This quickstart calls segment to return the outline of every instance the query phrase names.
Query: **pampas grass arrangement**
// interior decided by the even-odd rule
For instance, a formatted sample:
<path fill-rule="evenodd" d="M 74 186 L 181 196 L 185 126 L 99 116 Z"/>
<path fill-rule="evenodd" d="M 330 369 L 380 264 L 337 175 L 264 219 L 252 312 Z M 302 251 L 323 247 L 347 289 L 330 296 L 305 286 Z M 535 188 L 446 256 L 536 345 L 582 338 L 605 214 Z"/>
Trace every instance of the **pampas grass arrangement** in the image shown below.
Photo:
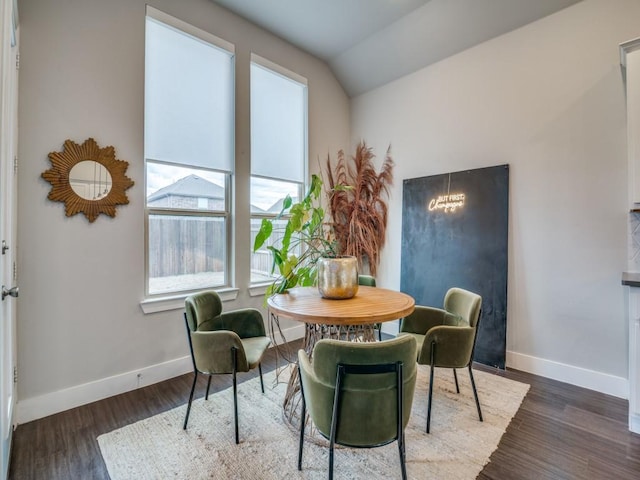
<path fill-rule="evenodd" d="M 371 275 L 375 276 L 379 264 L 380 254 L 385 242 L 388 208 L 386 201 L 393 178 L 392 170 L 394 165 L 390 152 L 390 145 L 387 151 L 380 172 L 376 172 L 373 160 L 375 156 L 365 142 L 361 141 L 358 145 L 354 156 L 347 159 L 342 149 L 338 152 L 336 165 L 332 165 L 330 155 L 327 159 L 327 193 L 329 210 L 333 220 L 332 227 L 338 247 L 339 254 L 357 256 L 359 264 L 359 270 L 363 271 L 366 264 Z"/>

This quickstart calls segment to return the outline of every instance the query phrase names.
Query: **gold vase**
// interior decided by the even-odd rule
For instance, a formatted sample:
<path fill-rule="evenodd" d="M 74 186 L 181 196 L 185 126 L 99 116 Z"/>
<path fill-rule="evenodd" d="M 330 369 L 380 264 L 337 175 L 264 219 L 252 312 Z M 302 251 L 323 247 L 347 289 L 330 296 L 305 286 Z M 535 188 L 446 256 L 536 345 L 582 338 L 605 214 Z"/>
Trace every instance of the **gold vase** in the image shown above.
<path fill-rule="evenodd" d="M 322 257 L 317 261 L 318 288 L 320 293 L 323 298 L 332 299 L 349 299 L 356 295 L 358 288 L 358 281 L 357 258 L 353 256 L 337 256 L 335 257 Z"/>

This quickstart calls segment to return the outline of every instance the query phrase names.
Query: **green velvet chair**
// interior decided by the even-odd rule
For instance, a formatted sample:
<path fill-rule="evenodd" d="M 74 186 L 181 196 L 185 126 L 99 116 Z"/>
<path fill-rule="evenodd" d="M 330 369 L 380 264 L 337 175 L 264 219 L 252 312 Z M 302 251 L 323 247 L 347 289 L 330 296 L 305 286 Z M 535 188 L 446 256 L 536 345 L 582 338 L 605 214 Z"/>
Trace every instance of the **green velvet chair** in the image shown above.
<path fill-rule="evenodd" d="M 374 287 L 376 287 L 376 280 L 374 276 L 368 275 L 358 275 L 358 281 L 359 285 Z M 382 323 L 377 323 L 373 326 L 378 332 L 379 341 L 382 341 L 381 332 Z"/>
<path fill-rule="evenodd" d="M 240 309 L 222 313 L 222 303 L 216 291 L 202 291 L 186 298 L 184 314 L 194 371 L 194 379 L 189 398 L 183 429 L 186 429 L 197 380 L 199 372 L 209 376 L 205 397 L 207 401 L 212 374 L 233 374 L 233 388 L 235 431 L 235 442 L 239 444 L 238 423 L 237 390 L 236 372 L 249 372 L 257 366 L 259 370 L 262 392 L 264 394 L 261 360 L 270 343 L 270 339 L 266 336 L 262 315 L 258 310 L 251 308 Z"/>
<path fill-rule="evenodd" d="M 482 414 L 472 370 L 473 355 L 476 340 L 482 300 L 479 295 L 460 288 L 450 288 L 445 295 L 443 309 L 416 305 L 413 313 L 401 320 L 399 336 L 409 336 L 415 339 L 417 344 L 417 363 L 430 366 L 430 378 L 428 398 L 426 433 L 430 432 L 431 409 L 433 392 L 434 372 L 435 367 L 441 367 L 452 368 L 454 376 L 457 394 L 460 393 L 456 368 L 468 368 L 479 418 L 483 422 Z"/>
<path fill-rule="evenodd" d="M 404 433 L 411 412 L 417 372 L 415 340 L 409 336 L 380 342 L 368 342 L 360 343 L 329 339 L 322 339 L 315 344 L 312 363 L 303 350 L 299 350 L 298 357 L 302 396 L 302 411 L 301 418 L 305 419 L 307 408 L 310 417 L 320 434 L 329 440 L 329 479 L 333 479 L 334 451 L 335 444 L 359 448 L 367 448 L 385 445 L 394 441 L 398 441 L 402 478 L 406 479 Z M 301 424 L 298 463 L 298 470 L 302 470 L 302 459 L 305 425 L 304 419 Z"/>

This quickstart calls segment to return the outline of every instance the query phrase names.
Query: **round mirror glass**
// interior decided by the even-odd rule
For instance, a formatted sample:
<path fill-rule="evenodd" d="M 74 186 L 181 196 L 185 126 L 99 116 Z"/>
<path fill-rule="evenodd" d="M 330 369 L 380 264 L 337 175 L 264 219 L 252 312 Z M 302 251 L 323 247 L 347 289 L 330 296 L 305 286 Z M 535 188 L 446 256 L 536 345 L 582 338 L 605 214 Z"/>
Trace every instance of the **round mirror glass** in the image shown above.
<path fill-rule="evenodd" d="M 71 187 L 76 194 L 86 200 L 99 200 L 107 196 L 112 187 L 112 178 L 108 170 L 100 163 L 90 160 L 81 161 L 74 165 L 69 174 L 69 182 Z"/>

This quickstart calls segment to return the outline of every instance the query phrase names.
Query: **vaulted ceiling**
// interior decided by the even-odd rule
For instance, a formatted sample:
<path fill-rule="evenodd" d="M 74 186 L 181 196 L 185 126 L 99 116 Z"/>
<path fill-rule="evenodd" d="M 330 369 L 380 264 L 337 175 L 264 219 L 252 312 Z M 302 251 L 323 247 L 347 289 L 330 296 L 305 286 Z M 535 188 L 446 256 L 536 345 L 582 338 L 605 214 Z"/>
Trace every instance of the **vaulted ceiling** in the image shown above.
<path fill-rule="evenodd" d="M 576 3 L 582 0 L 211 0 L 304 50 L 326 61 L 350 97 L 356 96 L 480 43 L 518 28 Z"/>

